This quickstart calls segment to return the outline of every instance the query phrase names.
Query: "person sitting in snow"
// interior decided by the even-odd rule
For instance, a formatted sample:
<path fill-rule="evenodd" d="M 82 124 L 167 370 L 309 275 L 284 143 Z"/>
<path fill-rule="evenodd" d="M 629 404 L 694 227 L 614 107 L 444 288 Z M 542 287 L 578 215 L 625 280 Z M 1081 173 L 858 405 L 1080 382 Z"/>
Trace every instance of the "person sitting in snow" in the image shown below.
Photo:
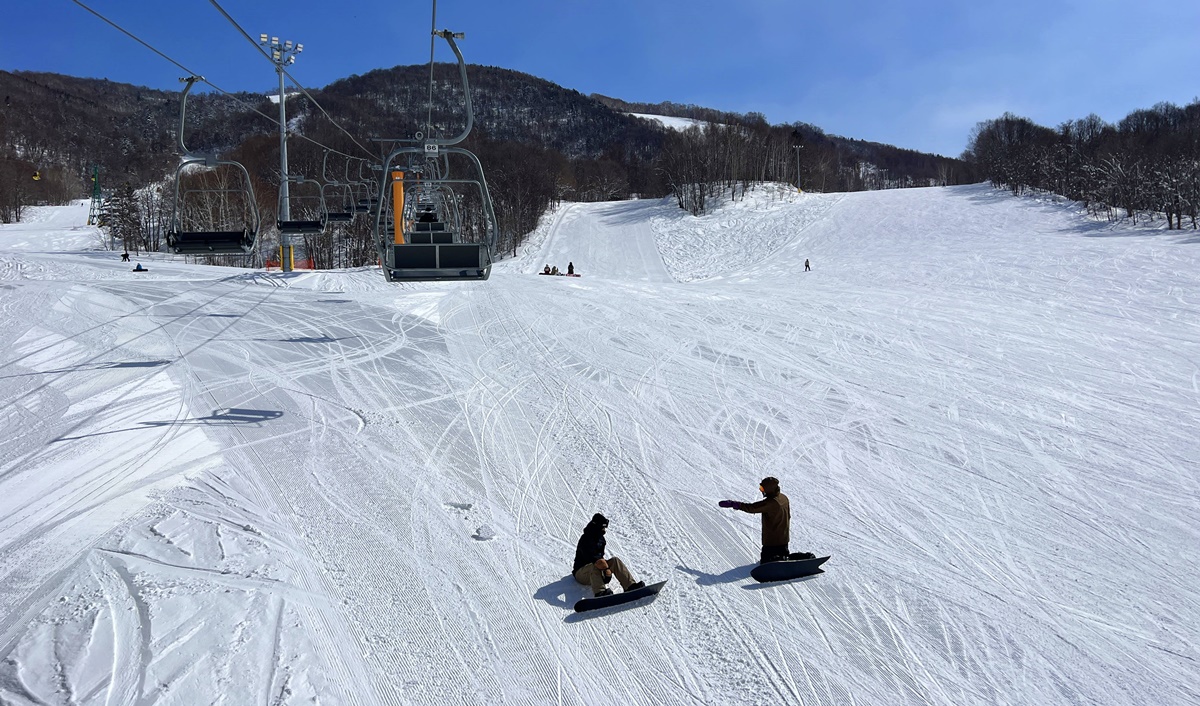
<path fill-rule="evenodd" d="M 550 274 L 555 275 L 559 275 L 559 269 L 557 266 L 553 266 Z"/>
<path fill-rule="evenodd" d="M 636 590 L 645 586 L 644 582 L 635 580 L 619 557 L 604 558 L 606 546 L 605 532 L 609 523 L 608 519 L 600 513 L 595 513 L 585 528 L 578 543 L 572 573 L 577 582 L 591 587 L 596 597 L 612 595 L 612 591 L 605 586 L 615 576 L 625 592 Z"/>
<path fill-rule="evenodd" d="M 781 492 L 778 479 L 766 476 L 761 482 L 759 489 L 764 499 L 753 503 L 743 503 L 731 500 L 723 500 L 718 503 L 720 507 L 738 510 L 749 513 L 762 515 L 762 547 L 759 564 L 794 559 L 812 559 L 815 555 L 805 552 L 790 554 L 788 546 L 790 539 L 790 500 Z"/>
<path fill-rule="evenodd" d="M 570 275 L 574 275 L 574 269 L 573 262 L 569 262 L 568 265 L 567 274 Z"/>
<path fill-rule="evenodd" d="M 552 274 L 551 273 L 551 268 L 549 264 L 546 264 L 543 271 L 539 274 L 548 275 Z"/>

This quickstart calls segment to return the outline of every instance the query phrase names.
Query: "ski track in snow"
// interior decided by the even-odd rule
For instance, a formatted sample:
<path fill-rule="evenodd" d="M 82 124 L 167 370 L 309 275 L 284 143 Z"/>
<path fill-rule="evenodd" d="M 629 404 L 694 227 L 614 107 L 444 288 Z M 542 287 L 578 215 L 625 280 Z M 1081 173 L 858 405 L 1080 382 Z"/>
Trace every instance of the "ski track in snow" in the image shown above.
<path fill-rule="evenodd" d="M 983 186 L 822 195 L 766 186 L 697 219 L 662 201 L 564 205 L 549 215 L 518 257 L 497 264 L 489 283 L 387 285 L 375 270 L 283 274 L 193 266 L 179 258 L 143 256 L 150 272 L 133 276 L 85 225 L 86 205 L 33 211 L 30 221 L 0 231 L 0 533 L 0 704 L 438 704 L 442 703 L 1185 704 L 1200 701 L 1200 577 L 1189 551 L 1200 539 L 1200 448 L 1192 433 L 1200 417 L 1199 251 L 1193 235 L 1091 223 L 1065 203 L 1011 197 Z M 821 576 L 763 586 L 748 577 L 759 541 L 758 518 L 715 507 L 720 498 L 752 499 L 762 476 L 777 475 L 793 504 L 793 548 L 833 554 Z M 609 547 L 642 581 L 670 580 L 656 599 L 582 615 L 570 607 L 589 592 L 568 575 L 578 534 L 594 511 L 610 516 Z M 543 265 L 571 261 L 582 278 L 537 276 Z"/>

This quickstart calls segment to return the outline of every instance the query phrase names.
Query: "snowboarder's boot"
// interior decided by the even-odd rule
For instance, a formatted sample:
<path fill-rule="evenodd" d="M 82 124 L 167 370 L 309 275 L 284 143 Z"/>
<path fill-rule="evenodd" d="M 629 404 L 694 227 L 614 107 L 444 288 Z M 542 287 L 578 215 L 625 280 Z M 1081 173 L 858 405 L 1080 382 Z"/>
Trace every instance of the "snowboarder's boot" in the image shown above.
<path fill-rule="evenodd" d="M 607 588 L 602 589 L 602 590 L 595 592 L 594 597 L 599 598 L 599 597 L 608 596 L 613 594 L 612 590 Z"/>
<path fill-rule="evenodd" d="M 642 581 L 636 581 L 624 589 L 624 592 L 628 592 L 637 590 L 645 587 L 645 583 Z"/>
<path fill-rule="evenodd" d="M 789 559 L 792 560 L 806 560 L 815 559 L 815 554 L 808 552 L 798 552 L 790 554 Z"/>

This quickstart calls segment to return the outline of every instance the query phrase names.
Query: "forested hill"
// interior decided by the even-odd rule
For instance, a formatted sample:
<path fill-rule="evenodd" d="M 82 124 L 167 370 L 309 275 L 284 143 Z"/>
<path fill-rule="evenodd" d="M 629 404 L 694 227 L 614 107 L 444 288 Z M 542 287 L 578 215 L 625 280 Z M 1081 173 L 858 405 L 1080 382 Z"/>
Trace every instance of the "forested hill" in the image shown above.
<path fill-rule="evenodd" d="M 801 123 L 771 126 L 758 114 L 741 115 L 697 108 L 713 127 L 681 133 L 630 115 L 618 100 L 586 95 L 524 73 L 496 67 L 469 65 L 475 124 L 466 146 L 476 152 L 490 177 L 504 242 L 513 244 L 534 227 L 547 206 L 558 199 L 589 201 L 676 194 L 684 208 L 703 213 L 704 194 L 681 192 L 698 187 L 715 191 L 757 181 L 796 181 L 796 145 L 804 148 L 798 178 L 803 189 L 840 191 L 973 182 L 972 167 L 958 160 L 826 135 L 817 127 Z M 91 193 L 90 170 L 97 165 L 105 188 L 130 184 L 134 189 L 163 180 L 178 162 L 179 92 L 156 90 L 99 80 L 41 73 L 0 71 L 0 218 L 10 221 L 24 203 L 57 203 Z M 435 64 L 431 106 L 429 65 L 399 66 L 351 76 L 310 92 L 320 106 L 300 93 L 288 99 L 290 129 L 308 139 L 289 139 L 289 167 L 293 173 L 320 177 L 324 146 L 363 157 L 387 144 L 372 139 L 405 139 L 423 131 L 442 136 L 457 136 L 465 126 L 465 104 L 457 65 Z M 247 165 L 265 213 L 270 212 L 278 184 L 277 105 L 265 94 L 222 95 L 200 85 L 189 97 L 185 144 L 191 151 L 218 151 Z M 37 172 L 42 178 L 31 182 L 26 175 Z"/>
<path fill-rule="evenodd" d="M 519 142 L 553 150 L 571 159 L 598 158 L 608 150 L 652 158 L 662 146 L 663 129 L 611 108 L 579 92 L 524 73 L 496 67 L 472 65 L 468 67 L 475 126 L 493 140 Z M 324 88 L 319 99 L 324 104 L 329 101 L 344 109 L 333 115 L 350 115 L 362 131 L 389 137 L 409 137 L 424 125 L 429 103 L 429 69 L 428 65 L 382 69 L 340 80 Z M 464 126 L 464 102 L 457 65 L 439 64 L 434 66 L 433 115 L 435 133 L 446 135 L 458 134 Z"/>
<path fill-rule="evenodd" d="M 96 163 L 109 176 L 141 183 L 161 177 L 178 157 L 175 136 L 179 115 L 179 93 L 98 80 L 43 73 L 0 71 L 0 95 L 5 96 L 0 116 L 0 158 L 25 160 L 44 170 L 58 166 L 80 176 Z M 524 73 L 496 67 L 468 66 L 475 112 L 475 135 L 499 142 L 514 142 L 556 152 L 570 160 L 594 160 L 605 156 L 618 161 L 648 161 L 660 155 L 667 134 L 660 126 L 629 116 L 616 99 L 586 95 Z M 339 123 L 361 139 L 373 137 L 408 137 L 424 127 L 429 95 L 429 66 L 419 65 L 377 70 L 340 80 L 312 93 Z M 275 128 L 268 118 L 255 114 L 255 109 L 273 118 L 277 108 L 262 94 L 241 94 L 231 97 L 198 92 L 189 98 L 188 146 L 194 149 L 231 149 L 257 134 L 271 134 Z M 917 157 L 912 163 L 945 159 L 893 147 L 824 136 L 819 128 L 801 123 L 785 127 L 798 131 L 799 140 L 836 143 L 859 161 L 889 166 L 898 177 L 905 166 L 892 153 L 897 151 Z M 450 64 L 435 65 L 434 131 L 456 135 L 463 126 L 463 102 L 457 68 Z M 655 113 L 670 115 L 685 109 L 689 114 L 722 123 L 766 126 L 760 117 L 665 103 Z M 301 132 L 329 133 L 322 119 L 302 121 Z M 305 99 L 295 101 L 294 115 L 321 115 Z"/>

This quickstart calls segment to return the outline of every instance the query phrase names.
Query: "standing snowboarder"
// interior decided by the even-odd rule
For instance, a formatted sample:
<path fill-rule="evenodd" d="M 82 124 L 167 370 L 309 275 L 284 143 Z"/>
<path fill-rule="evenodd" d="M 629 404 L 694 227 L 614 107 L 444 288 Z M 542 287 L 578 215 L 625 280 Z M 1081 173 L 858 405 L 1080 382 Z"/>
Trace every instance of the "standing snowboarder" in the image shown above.
<path fill-rule="evenodd" d="M 805 259 L 804 265 L 805 271 L 809 271 L 811 270 L 810 263 L 809 259 Z"/>
<path fill-rule="evenodd" d="M 743 503 L 732 500 L 723 500 L 718 503 L 720 507 L 738 510 L 749 513 L 762 515 L 762 545 L 760 564 L 775 561 L 785 561 L 791 559 L 811 559 L 815 555 L 805 552 L 794 554 L 789 554 L 790 528 L 790 505 L 788 497 L 780 491 L 779 482 L 775 477 L 765 477 L 758 488 L 765 498 L 753 503 Z"/>
<path fill-rule="evenodd" d="M 612 595 L 612 591 L 605 586 L 615 576 L 625 592 L 633 591 L 645 587 L 644 581 L 635 581 L 621 559 L 614 557 L 604 558 L 606 546 L 605 534 L 609 521 L 601 513 L 595 513 L 585 528 L 578 543 L 572 573 L 577 582 L 591 587 L 596 597 Z"/>

